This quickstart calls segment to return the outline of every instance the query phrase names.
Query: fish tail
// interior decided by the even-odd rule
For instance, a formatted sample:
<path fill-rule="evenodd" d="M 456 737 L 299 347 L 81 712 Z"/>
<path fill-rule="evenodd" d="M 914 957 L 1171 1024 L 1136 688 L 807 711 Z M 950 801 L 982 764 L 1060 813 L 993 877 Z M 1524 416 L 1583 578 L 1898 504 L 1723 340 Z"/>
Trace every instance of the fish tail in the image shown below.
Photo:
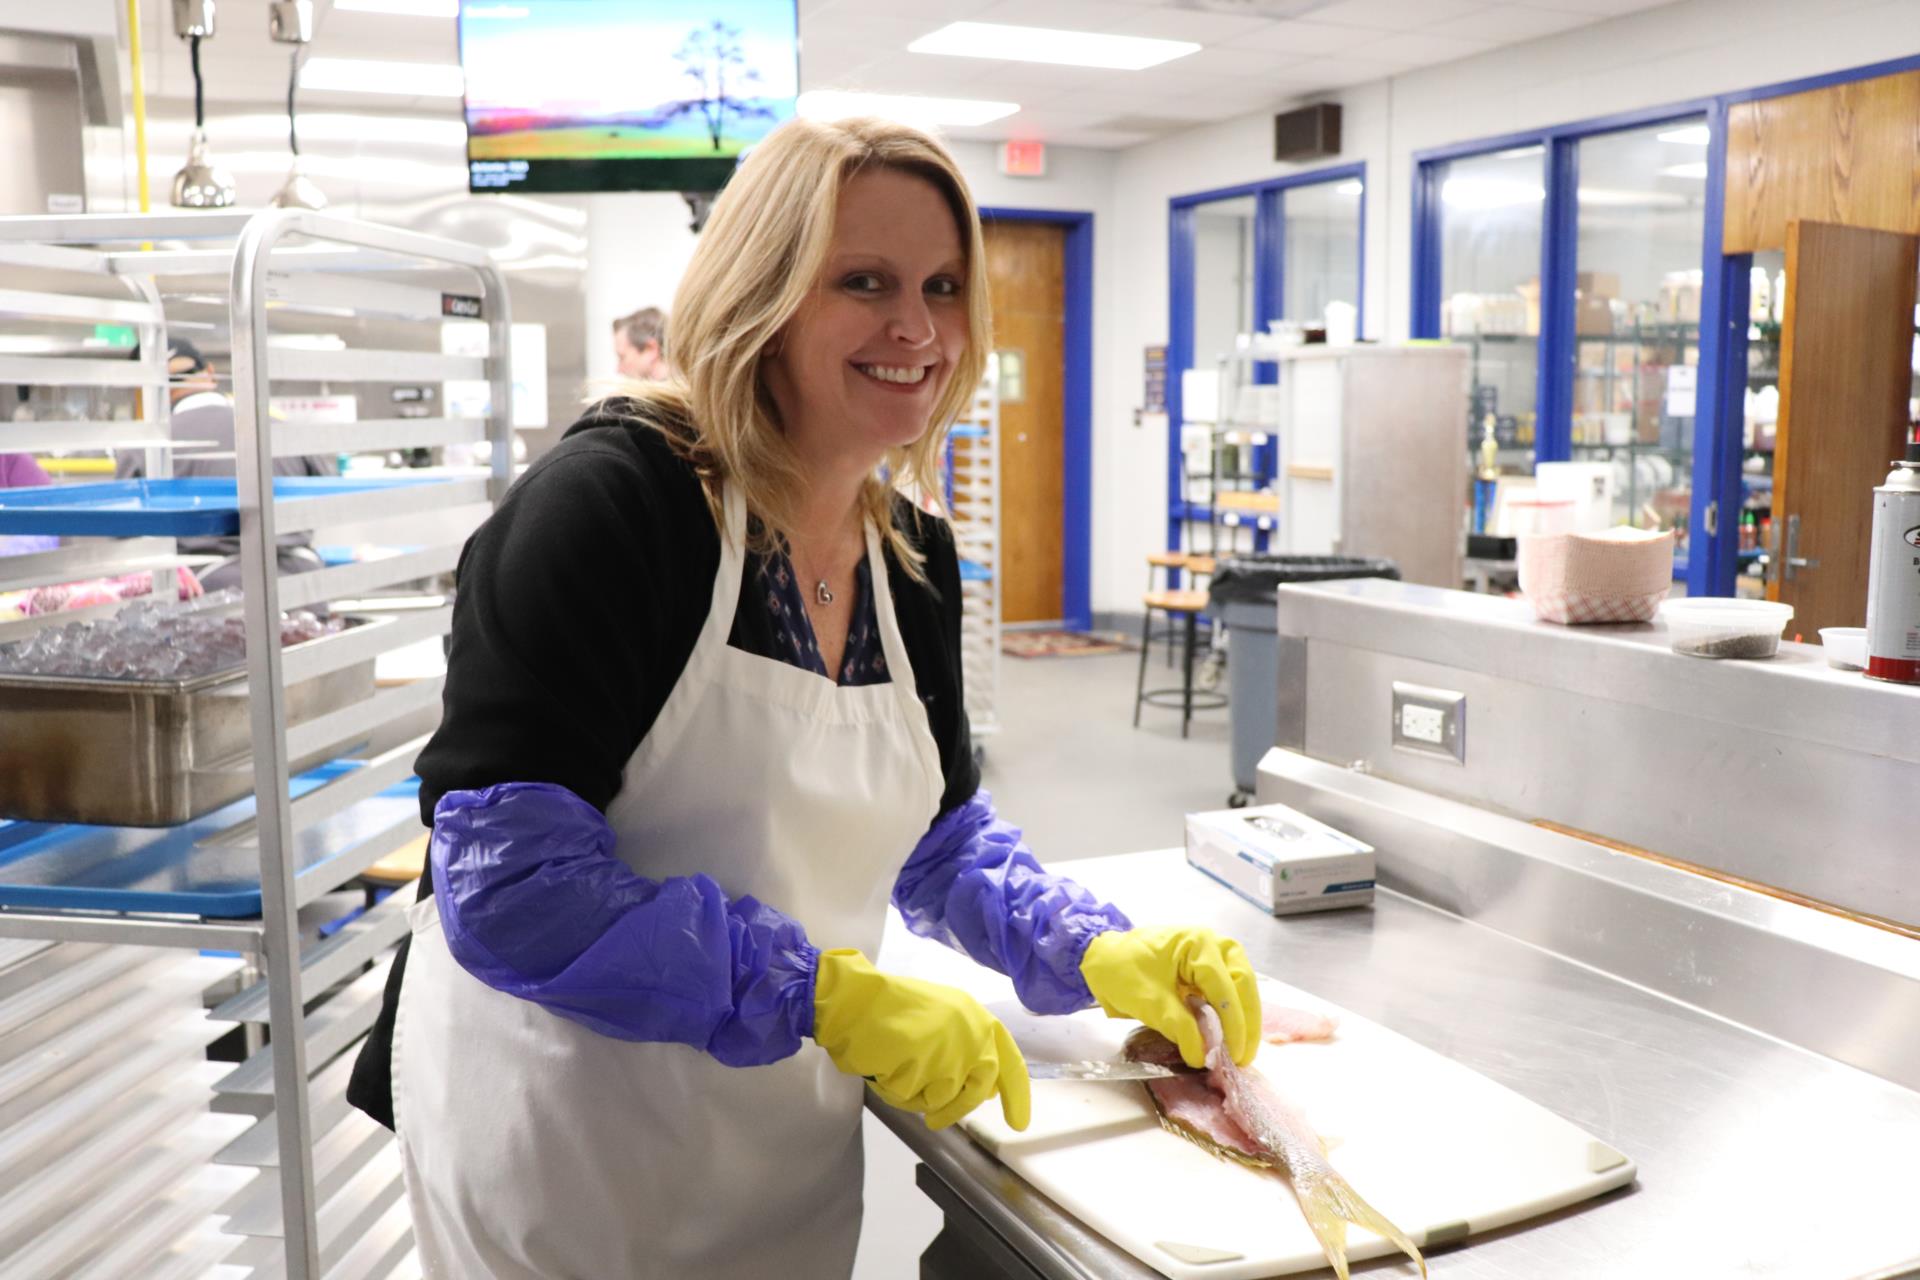
<path fill-rule="evenodd" d="M 1424 1259 L 1409 1237 L 1368 1203 L 1335 1171 L 1329 1170 L 1298 1198 L 1309 1225 L 1340 1280 L 1349 1280 L 1346 1253 L 1346 1225 L 1350 1223 L 1366 1228 L 1389 1240 L 1416 1262 L 1423 1278 L 1427 1275 Z"/>

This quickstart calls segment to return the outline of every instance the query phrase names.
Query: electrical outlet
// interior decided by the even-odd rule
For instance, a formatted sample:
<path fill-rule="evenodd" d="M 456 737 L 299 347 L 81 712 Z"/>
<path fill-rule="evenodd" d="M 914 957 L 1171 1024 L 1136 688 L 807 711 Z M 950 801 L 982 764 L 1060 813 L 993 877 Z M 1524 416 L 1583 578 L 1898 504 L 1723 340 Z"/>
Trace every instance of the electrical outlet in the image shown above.
<path fill-rule="evenodd" d="M 1392 688 L 1392 712 L 1391 741 L 1394 749 L 1465 763 L 1466 695 L 1457 692 L 1395 681 Z"/>

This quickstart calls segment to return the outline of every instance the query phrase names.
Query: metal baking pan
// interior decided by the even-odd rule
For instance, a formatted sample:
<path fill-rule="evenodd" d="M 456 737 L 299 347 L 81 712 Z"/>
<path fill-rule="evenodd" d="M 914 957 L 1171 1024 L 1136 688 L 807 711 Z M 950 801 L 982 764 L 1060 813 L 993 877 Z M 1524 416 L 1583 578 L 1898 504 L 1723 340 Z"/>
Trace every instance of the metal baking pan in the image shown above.
<path fill-rule="evenodd" d="M 252 793 L 250 703 L 239 691 L 247 678 L 243 667 L 190 679 L 151 681 L 0 674 L 0 818 L 28 821 L 150 827 L 180 825 Z M 289 728 L 374 695 L 374 662 L 369 660 L 287 686 L 287 721 Z M 290 762 L 290 772 L 301 772 L 336 755 L 349 742 L 333 744 Z M 287 650 L 331 643 L 388 620 L 370 620 Z"/>

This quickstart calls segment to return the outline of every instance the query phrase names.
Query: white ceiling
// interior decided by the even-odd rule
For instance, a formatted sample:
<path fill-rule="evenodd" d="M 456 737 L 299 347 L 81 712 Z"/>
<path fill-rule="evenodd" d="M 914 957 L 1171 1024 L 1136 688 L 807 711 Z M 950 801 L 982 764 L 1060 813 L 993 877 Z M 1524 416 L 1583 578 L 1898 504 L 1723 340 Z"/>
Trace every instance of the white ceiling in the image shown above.
<path fill-rule="evenodd" d="M 1058 145 L 1120 148 L 1199 124 L 1284 105 L 1295 100 L 1651 8 L 1668 0 L 1178 0 L 800 0 L 801 87 L 993 99 L 1020 103 L 1021 111 L 989 125 L 948 130 L 956 138 L 1039 138 Z M 1201 51 L 1145 71 L 1118 71 L 908 53 L 910 41 L 960 19 L 1192 40 L 1203 44 Z M 284 97 L 288 47 L 270 43 L 259 0 L 223 0 L 216 38 L 202 47 L 210 100 L 270 104 Z M 322 1 L 313 55 L 446 64 L 457 60 L 453 19 L 401 17 L 332 10 Z M 185 45 L 172 36 L 170 2 L 142 0 L 149 94 L 178 100 L 192 94 Z M 458 100 L 420 98 L 396 82 L 393 94 L 368 95 L 302 90 L 301 103 L 316 110 L 413 111 L 458 116 Z M 1275 12 L 1301 14 L 1280 20 L 1262 14 Z"/>

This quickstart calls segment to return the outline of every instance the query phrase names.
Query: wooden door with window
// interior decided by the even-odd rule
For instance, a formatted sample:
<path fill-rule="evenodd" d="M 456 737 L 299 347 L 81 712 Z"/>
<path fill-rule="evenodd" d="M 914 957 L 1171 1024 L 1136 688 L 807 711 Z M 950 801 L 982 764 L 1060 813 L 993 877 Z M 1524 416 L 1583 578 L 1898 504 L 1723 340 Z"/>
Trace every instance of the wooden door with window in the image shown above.
<path fill-rule="evenodd" d="M 1903 456 L 1908 420 L 1919 238 L 1912 235 L 1796 219 L 1788 225 L 1786 247 L 1787 294 L 1781 339 L 1780 406 L 1774 473 L 1772 559 L 1767 596 L 1796 608 L 1789 632 L 1811 637 L 1822 627 L 1864 625 L 1873 488 L 1883 482 L 1891 460 Z"/>
<path fill-rule="evenodd" d="M 984 226 L 994 329 L 994 345 L 1001 372 L 1000 392 L 1002 620 L 1009 624 L 1057 621 L 1063 617 L 1065 229 L 1055 224 L 992 220 Z"/>

